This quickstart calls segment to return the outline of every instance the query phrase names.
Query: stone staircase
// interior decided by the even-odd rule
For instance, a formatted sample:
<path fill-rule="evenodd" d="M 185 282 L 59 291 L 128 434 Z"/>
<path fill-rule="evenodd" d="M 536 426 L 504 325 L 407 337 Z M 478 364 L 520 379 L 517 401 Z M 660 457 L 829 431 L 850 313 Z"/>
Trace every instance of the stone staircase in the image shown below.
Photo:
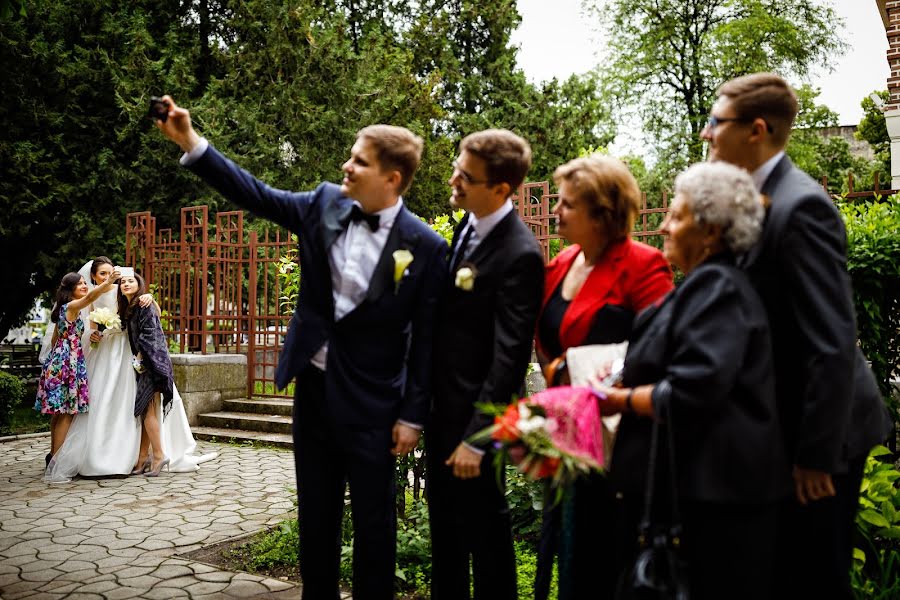
<path fill-rule="evenodd" d="M 289 448 L 293 448 L 291 431 L 292 423 L 292 399 L 254 398 L 225 400 L 221 411 L 198 415 L 198 426 L 191 427 L 195 438 L 203 440 L 233 441 L 237 442 L 248 441 Z"/>

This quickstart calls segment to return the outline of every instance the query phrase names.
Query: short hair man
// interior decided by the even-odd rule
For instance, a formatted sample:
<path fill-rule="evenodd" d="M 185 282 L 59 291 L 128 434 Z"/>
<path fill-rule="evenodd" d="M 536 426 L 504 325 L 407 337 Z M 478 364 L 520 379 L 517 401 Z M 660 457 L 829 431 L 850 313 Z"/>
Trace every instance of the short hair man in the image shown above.
<path fill-rule="evenodd" d="M 476 403 L 507 404 L 521 390 L 532 350 L 532 340 L 543 291 L 543 258 L 534 236 L 515 213 L 510 197 L 522 182 L 531 164 L 531 151 L 527 141 L 507 130 L 487 130 L 464 137 L 449 183 L 452 189 L 452 203 L 469 211 L 455 231 L 450 253 L 450 275 L 437 313 L 434 356 L 434 400 L 426 442 L 428 461 L 428 493 L 433 555 L 432 600 L 469 598 L 471 556 L 475 598 L 510 600 L 517 598 L 515 559 L 508 505 L 492 465 L 494 454 L 489 448 L 474 448 L 465 440 L 493 422 L 475 408 Z"/>
<path fill-rule="evenodd" d="M 767 308 L 773 338 L 776 379 L 776 398 L 792 471 L 793 495 L 781 506 L 775 564 L 779 593 L 786 597 L 851 597 L 849 577 L 855 516 L 864 461 L 871 447 L 887 437 L 891 424 L 873 376 L 856 344 L 857 334 L 849 277 L 846 268 L 846 235 L 840 215 L 822 187 L 792 164 L 783 152 L 798 108 L 797 97 L 785 80 L 775 74 L 759 73 L 733 79 L 720 87 L 708 123 L 700 136 L 709 143 L 709 159 L 725 161 L 747 169 L 770 204 L 760 240 L 741 260 Z"/>
<path fill-rule="evenodd" d="M 400 196 L 407 189 L 418 166 L 423 141 L 405 128 L 377 124 L 360 130 L 345 165 L 342 185 L 323 183 L 310 193 L 272 189 L 221 155 L 193 131 L 188 111 L 169 101 L 168 119 L 157 126 L 186 152 L 182 162 L 233 202 L 298 234 L 303 283 L 276 371 L 276 386 L 283 388 L 296 377 L 293 432 L 299 502 L 300 560 L 304 599 L 339 599 L 340 533 L 346 484 L 350 486 L 354 527 L 353 597 L 360 599 L 392 599 L 396 553 L 395 458 L 414 449 L 428 413 L 434 308 L 445 277 L 446 243 L 406 209 Z M 395 272 L 396 262 L 403 260 L 406 267 Z"/>

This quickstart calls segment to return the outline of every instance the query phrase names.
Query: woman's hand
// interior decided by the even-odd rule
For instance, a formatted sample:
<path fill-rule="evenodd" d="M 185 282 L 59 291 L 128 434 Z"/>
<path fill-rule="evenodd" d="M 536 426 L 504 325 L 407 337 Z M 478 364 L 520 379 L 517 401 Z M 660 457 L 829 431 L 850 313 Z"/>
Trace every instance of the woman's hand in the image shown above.
<path fill-rule="evenodd" d="M 145 293 L 138 298 L 138 304 L 143 308 L 150 306 L 154 301 L 152 294 L 148 293 Z"/>
<path fill-rule="evenodd" d="M 625 407 L 625 402 L 623 392 L 627 393 L 622 388 L 610 387 L 603 385 L 596 375 L 590 379 L 590 384 L 592 388 L 599 396 L 598 403 L 601 414 L 605 416 L 617 414 L 623 412 Z"/>
<path fill-rule="evenodd" d="M 90 338 L 90 342 L 94 344 L 98 343 L 100 342 L 102 338 L 102 334 L 101 332 L 97 330 L 93 330 L 91 333 Z"/>

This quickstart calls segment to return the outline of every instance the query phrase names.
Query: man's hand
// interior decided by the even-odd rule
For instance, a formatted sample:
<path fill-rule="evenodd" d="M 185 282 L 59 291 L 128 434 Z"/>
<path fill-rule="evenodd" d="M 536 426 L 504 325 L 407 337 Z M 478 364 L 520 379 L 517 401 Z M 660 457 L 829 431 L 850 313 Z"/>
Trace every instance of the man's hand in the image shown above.
<path fill-rule="evenodd" d="M 827 497 L 836 495 L 831 476 L 829 473 L 810 469 L 801 468 L 795 465 L 793 471 L 793 476 L 795 484 L 795 489 L 798 502 L 802 505 L 806 505 L 811 501 L 815 501 Z"/>
<path fill-rule="evenodd" d="M 190 152 L 200 141 L 200 137 L 194 130 L 192 126 L 189 111 L 177 106 L 173 100 L 168 94 L 162 97 L 168 104 L 168 118 L 166 122 L 159 120 L 155 120 L 156 126 L 170 139 L 179 145 L 184 152 Z"/>
<path fill-rule="evenodd" d="M 453 475 L 461 479 L 468 479 L 480 476 L 480 467 L 482 456 L 468 448 L 467 445 L 460 443 L 444 464 L 452 468 Z"/>
<path fill-rule="evenodd" d="M 402 456 L 407 454 L 413 450 L 417 446 L 421 431 L 417 429 L 398 422 L 394 426 L 392 432 L 392 440 L 395 444 L 391 451 L 394 456 Z"/>

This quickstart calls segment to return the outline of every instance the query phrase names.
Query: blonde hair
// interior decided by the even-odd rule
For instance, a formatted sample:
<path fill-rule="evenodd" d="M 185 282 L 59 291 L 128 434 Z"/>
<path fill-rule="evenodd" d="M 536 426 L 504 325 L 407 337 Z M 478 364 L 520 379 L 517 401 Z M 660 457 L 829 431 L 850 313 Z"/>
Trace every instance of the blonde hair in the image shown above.
<path fill-rule="evenodd" d="M 398 170 L 402 176 L 398 193 L 402 194 L 406 192 L 412 182 L 415 173 L 420 163 L 424 144 L 422 138 L 403 127 L 381 124 L 366 126 L 357 133 L 356 140 L 363 140 L 372 146 L 381 170 Z"/>
<path fill-rule="evenodd" d="M 617 158 L 601 155 L 594 155 L 574 159 L 556 169 L 553 175 L 557 187 L 563 182 L 568 184 L 581 201 L 588 203 L 591 216 L 605 225 L 607 235 L 611 241 L 628 237 L 633 228 L 639 210 L 641 193 L 637 182 L 625 164 Z"/>

